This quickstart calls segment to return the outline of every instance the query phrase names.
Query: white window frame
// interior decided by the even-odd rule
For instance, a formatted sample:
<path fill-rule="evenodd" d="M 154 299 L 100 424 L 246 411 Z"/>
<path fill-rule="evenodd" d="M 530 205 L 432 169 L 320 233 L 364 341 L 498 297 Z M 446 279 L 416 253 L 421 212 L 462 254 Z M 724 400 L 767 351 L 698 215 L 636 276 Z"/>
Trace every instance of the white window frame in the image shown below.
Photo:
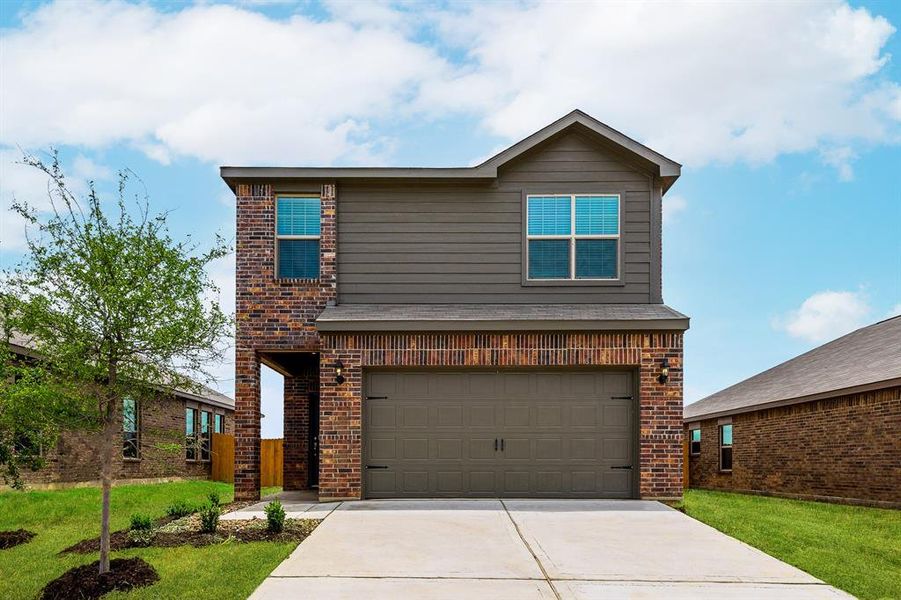
<path fill-rule="evenodd" d="M 276 279 L 307 280 L 318 280 L 319 278 L 287 278 L 279 276 L 280 254 L 279 242 L 282 240 L 318 240 L 320 243 L 319 249 L 320 275 L 321 278 L 321 235 L 322 221 L 321 204 L 322 200 L 320 194 L 286 194 L 276 195 L 274 208 L 275 236 L 275 263 L 274 268 Z M 320 200 L 320 235 L 279 235 L 278 222 L 278 203 L 281 198 L 310 198 Z"/>
<path fill-rule="evenodd" d="M 622 197 L 621 193 L 595 192 L 591 193 L 557 194 L 553 193 L 538 193 L 526 195 L 525 224 L 526 242 L 525 246 L 526 256 L 525 262 L 527 282 L 615 282 L 621 279 L 622 228 Z M 582 235 L 576 235 L 576 196 L 594 196 L 615 197 L 617 202 L 618 233 L 614 235 L 610 234 Z M 576 240 L 589 240 L 593 239 L 617 239 L 616 276 L 612 278 L 576 278 Z M 529 201 L 533 198 L 548 198 L 546 197 L 563 198 L 570 197 L 570 235 L 535 235 L 529 234 L 528 212 Z M 528 256 L 530 240 L 569 240 L 569 278 L 531 278 L 528 270 L 529 260 Z"/>

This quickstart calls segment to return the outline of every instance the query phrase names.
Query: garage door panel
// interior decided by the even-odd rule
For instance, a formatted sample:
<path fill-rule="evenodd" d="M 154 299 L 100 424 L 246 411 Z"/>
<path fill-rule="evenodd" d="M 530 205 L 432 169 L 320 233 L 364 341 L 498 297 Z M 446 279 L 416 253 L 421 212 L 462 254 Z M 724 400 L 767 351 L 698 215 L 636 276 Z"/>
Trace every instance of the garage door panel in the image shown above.
<path fill-rule="evenodd" d="M 633 401 L 610 396 L 631 394 L 632 374 L 597 371 L 540 371 L 493 372 L 475 371 L 467 372 L 374 372 L 366 374 L 366 398 L 364 408 L 364 464 L 387 468 L 365 470 L 364 493 L 370 497 L 596 497 L 627 498 L 633 495 L 633 471 L 610 468 L 631 465 L 635 442 Z"/>

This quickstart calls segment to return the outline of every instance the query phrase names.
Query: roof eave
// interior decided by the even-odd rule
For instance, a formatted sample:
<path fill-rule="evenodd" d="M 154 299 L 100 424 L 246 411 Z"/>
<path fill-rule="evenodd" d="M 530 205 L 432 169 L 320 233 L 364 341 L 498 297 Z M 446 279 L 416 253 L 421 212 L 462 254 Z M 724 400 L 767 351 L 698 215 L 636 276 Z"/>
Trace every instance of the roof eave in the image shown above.
<path fill-rule="evenodd" d="M 333 319 L 318 319 L 315 324 L 320 332 L 373 331 L 508 331 L 682 331 L 689 329 L 689 317 L 669 319 L 589 320 L 489 319 L 463 319 L 447 320 L 425 319 L 395 320 Z"/>
<path fill-rule="evenodd" d="M 858 393 L 893 387 L 901 386 L 901 378 L 894 378 L 875 382 L 820 392 L 813 394 L 792 398 L 784 399 L 753 405 L 682 417 L 685 424 L 706 420 L 776 408 Z"/>

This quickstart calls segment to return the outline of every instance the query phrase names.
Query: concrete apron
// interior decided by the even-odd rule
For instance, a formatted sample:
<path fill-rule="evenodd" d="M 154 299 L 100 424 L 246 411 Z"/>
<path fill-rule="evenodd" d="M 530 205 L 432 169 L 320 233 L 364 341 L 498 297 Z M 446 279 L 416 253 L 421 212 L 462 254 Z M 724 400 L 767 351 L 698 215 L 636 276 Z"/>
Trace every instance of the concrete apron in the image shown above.
<path fill-rule="evenodd" d="M 306 598 L 364 598 L 371 600 L 394 598 L 455 599 L 489 597 L 493 599 L 568 598 L 718 598 L 755 599 L 798 598 L 804 600 L 851 597 L 800 571 L 664 505 L 645 501 L 547 500 L 386 500 L 292 507 L 299 518 L 324 518 L 323 522 L 256 590 L 251 598 L 259 600 Z"/>

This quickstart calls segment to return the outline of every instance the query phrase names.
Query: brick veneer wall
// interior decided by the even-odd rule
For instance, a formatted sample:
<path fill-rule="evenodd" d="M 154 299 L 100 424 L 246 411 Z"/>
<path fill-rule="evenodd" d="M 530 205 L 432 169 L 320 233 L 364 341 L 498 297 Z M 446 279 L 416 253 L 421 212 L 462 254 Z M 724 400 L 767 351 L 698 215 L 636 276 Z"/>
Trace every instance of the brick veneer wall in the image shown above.
<path fill-rule="evenodd" d="M 209 477 L 210 462 L 186 461 L 184 448 L 185 434 L 185 402 L 182 398 L 163 397 L 150 402 L 139 402 L 140 460 L 124 459 L 119 451 L 116 455 L 114 477 L 120 480 L 191 477 Z M 50 484 L 98 481 L 100 476 L 99 435 L 70 431 L 62 434 L 55 447 L 47 450 L 45 455 L 47 462 L 44 468 L 34 472 L 24 472 L 24 480 L 30 484 Z M 226 411 L 226 432 L 233 432 L 234 420 L 232 411 Z M 213 412 L 220 410 L 192 402 L 192 406 Z M 178 444 L 180 449 L 176 450 L 171 449 L 171 444 Z"/>
<path fill-rule="evenodd" d="M 742 414 L 733 416 L 733 472 L 729 474 L 718 471 L 718 439 L 717 418 L 701 421 L 701 454 L 689 458 L 691 487 L 764 493 L 802 498 L 901 505 L 901 386 Z"/>
<path fill-rule="evenodd" d="M 292 376 L 284 378 L 284 445 L 283 486 L 285 490 L 303 490 L 309 487 L 308 459 L 309 455 L 310 392 L 318 392 L 319 384 L 319 369 L 311 366 Z"/>
<path fill-rule="evenodd" d="M 362 402 L 363 368 L 379 366 L 439 367 L 444 366 L 538 367 L 615 366 L 636 368 L 639 375 L 640 414 L 639 418 L 640 494 L 642 498 L 681 498 L 682 491 L 682 333 L 483 333 L 468 333 L 380 334 L 343 334 L 323 333 L 320 367 L 320 499 L 361 498 Z M 671 366 L 669 383 L 660 384 L 657 379 L 663 357 L 668 358 Z M 333 366 L 339 358 L 345 366 L 346 382 L 337 385 Z"/>
<path fill-rule="evenodd" d="M 259 499 L 260 422 L 260 353 L 284 351 L 294 352 L 318 350 L 319 342 L 315 321 L 328 302 L 336 300 L 336 204 L 334 183 L 325 183 L 318 187 L 321 201 L 320 278 L 315 280 L 276 278 L 275 195 L 270 184 L 237 184 L 236 189 L 236 368 L 235 389 L 236 411 L 235 467 L 235 497 L 240 500 Z M 290 459 L 296 463 L 297 456 Z"/>

